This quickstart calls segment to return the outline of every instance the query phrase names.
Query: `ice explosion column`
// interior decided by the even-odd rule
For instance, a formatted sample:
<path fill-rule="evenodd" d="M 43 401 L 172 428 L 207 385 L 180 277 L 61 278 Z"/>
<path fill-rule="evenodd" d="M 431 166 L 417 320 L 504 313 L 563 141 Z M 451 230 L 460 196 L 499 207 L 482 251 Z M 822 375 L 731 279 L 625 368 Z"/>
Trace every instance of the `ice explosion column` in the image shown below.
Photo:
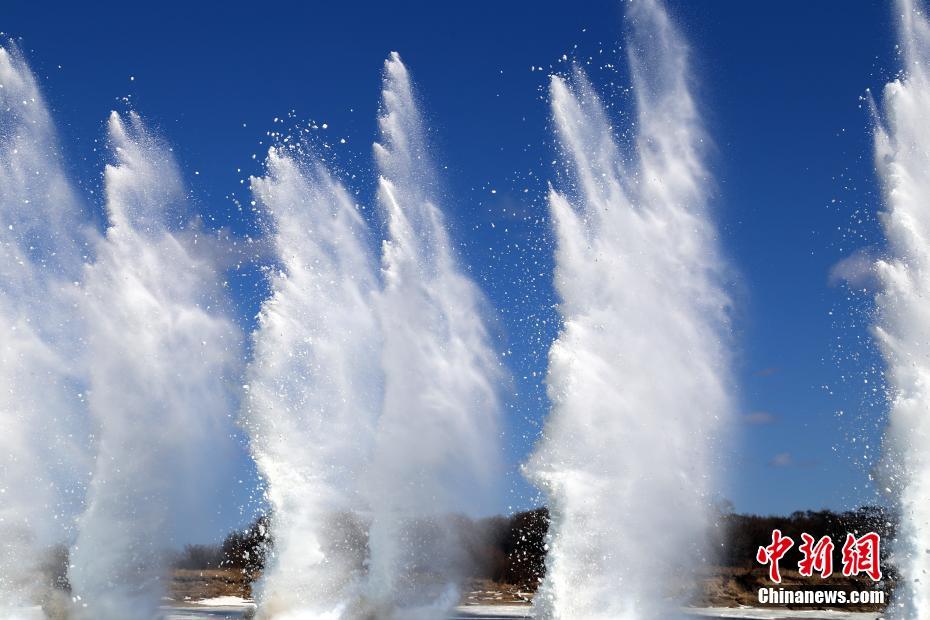
<path fill-rule="evenodd" d="M 252 190 L 261 208 L 269 214 L 278 266 L 271 275 L 272 296 L 263 303 L 254 340 L 254 357 L 249 369 L 245 419 L 255 459 L 268 485 L 267 495 L 272 507 L 273 552 L 258 590 L 262 617 L 339 618 L 350 601 L 352 584 L 358 581 L 364 554 L 364 540 L 355 548 L 346 529 L 362 525 L 352 521 L 366 509 L 360 495 L 360 480 L 370 462 L 374 429 L 381 405 L 380 329 L 373 302 L 378 283 L 369 231 L 353 198 L 313 155 L 275 149 L 269 152 L 266 177 L 252 179 Z"/>
<path fill-rule="evenodd" d="M 551 190 L 549 202 L 557 242 L 555 281 L 563 327 L 549 354 L 548 393 L 554 406 L 527 471 L 546 494 L 552 517 L 546 578 L 535 604 L 540 617 L 561 620 L 674 618 L 679 601 L 668 600 L 668 584 L 681 579 L 682 568 L 700 563 L 715 479 L 714 450 L 731 419 L 725 269 L 708 209 L 708 177 L 703 158 L 704 132 L 691 90 L 687 47 L 658 1 L 638 0 L 629 4 L 628 54 L 637 111 L 630 137 L 621 143 L 598 95 L 580 68 L 570 78 L 552 77 L 550 93 L 553 119 L 567 176 L 566 192 Z"/>
<path fill-rule="evenodd" d="M 930 71 L 930 24 L 914 2 L 900 0 L 895 8 L 899 15 L 899 35 L 905 74 L 884 88 L 881 115 L 876 108 L 875 159 L 884 192 L 884 212 L 880 215 L 888 246 L 888 255 L 875 266 L 882 287 L 876 297 L 877 320 L 873 330 L 886 363 L 885 377 L 890 405 L 889 421 L 883 444 L 882 485 L 898 503 L 900 518 L 893 558 L 900 573 L 892 613 L 899 618 L 925 618 L 930 614 L 930 591 L 926 582 L 930 569 L 930 460 L 930 286 Z"/>
<path fill-rule="evenodd" d="M 401 609 L 427 608 L 416 617 L 443 617 L 444 610 L 457 602 L 457 544 L 451 537 L 425 541 L 422 529 L 406 530 L 420 520 L 436 519 L 454 512 L 473 514 L 490 509 L 500 470 L 500 408 L 498 394 L 502 374 L 484 319 L 486 312 L 482 293 L 460 267 L 436 199 L 437 183 L 427 148 L 426 131 L 416 104 L 408 71 L 395 52 L 386 62 L 380 126 L 382 139 L 374 148 L 380 174 L 378 197 L 388 230 L 382 257 L 384 289 L 378 302 L 384 336 L 382 363 L 385 380 L 384 402 L 367 489 L 373 516 L 368 596 Z M 434 575 L 434 584 L 424 582 L 423 575 Z M 398 611 L 399 617 L 410 617 L 408 612 Z M 381 610 L 379 617 L 394 617 Z M 442 523 L 433 523 L 441 533 Z"/>
<path fill-rule="evenodd" d="M 74 363 L 80 343 L 80 322 L 75 313 L 72 296 L 82 272 L 84 244 L 94 236 L 83 224 L 81 206 L 64 172 L 52 121 L 32 73 L 17 49 L 0 47 L 0 334 L 0 542 L 0 618 L 16 617 L 15 608 L 40 602 L 47 580 L 37 573 L 37 565 L 48 547 L 67 538 L 75 516 L 89 464 L 81 366 Z"/>
<path fill-rule="evenodd" d="M 167 569 L 165 552 L 185 538 L 180 534 L 213 515 L 218 491 L 230 481 L 221 476 L 230 460 L 236 405 L 233 392 L 242 359 L 241 334 L 227 312 L 221 278 L 211 261 L 195 252 L 195 231 L 186 228 L 185 195 L 170 149 L 148 132 L 134 113 L 125 120 L 114 112 L 109 121 L 110 142 L 118 164 L 106 168 L 105 181 L 109 229 L 97 249 L 96 261 L 87 268 L 82 306 L 88 322 L 89 407 L 98 429 L 95 442 L 96 462 L 77 541 L 72 549 L 69 576 L 82 616 L 95 620 L 150 620 L 157 613 Z"/>

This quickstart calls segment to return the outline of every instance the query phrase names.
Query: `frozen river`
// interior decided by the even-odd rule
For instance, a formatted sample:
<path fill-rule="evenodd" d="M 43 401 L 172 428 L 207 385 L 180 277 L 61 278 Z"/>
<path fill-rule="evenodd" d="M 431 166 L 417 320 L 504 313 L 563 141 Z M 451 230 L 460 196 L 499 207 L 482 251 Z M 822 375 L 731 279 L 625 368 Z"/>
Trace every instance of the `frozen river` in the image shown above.
<path fill-rule="evenodd" d="M 689 609 L 684 612 L 685 617 L 697 620 L 703 619 L 788 620 L 879 620 L 881 614 L 832 611 L 798 611 L 746 608 L 709 608 L 707 609 Z M 233 620 L 247 617 L 254 607 L 251 603 L 230 600 L 213 604 L 198 604 L 187 607 L 165 608 L 165 620 L 194 620 L 212 618 Z M 450 620 L 468 620 L 493 619 L 528 620 L 532 618 L 531 607 L 523 605 L 482 605 L 458 607 Z"/>

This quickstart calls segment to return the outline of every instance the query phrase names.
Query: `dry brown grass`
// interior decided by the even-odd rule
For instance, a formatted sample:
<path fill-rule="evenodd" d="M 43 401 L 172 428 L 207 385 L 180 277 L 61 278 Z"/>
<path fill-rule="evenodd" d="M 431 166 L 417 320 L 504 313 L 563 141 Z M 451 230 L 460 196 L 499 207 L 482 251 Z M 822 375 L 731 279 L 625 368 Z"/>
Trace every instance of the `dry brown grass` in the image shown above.
<path fill-rule="evenodd" d="M 244 571 L 236 569 L 201 570 L 191 570 L 179 569 L 174 571 L 169 591 L 169 596 L 178 603 L 222 596 L 238 596 L 246 598 L 251 597 L 251 582 L 248 576 Z"/>

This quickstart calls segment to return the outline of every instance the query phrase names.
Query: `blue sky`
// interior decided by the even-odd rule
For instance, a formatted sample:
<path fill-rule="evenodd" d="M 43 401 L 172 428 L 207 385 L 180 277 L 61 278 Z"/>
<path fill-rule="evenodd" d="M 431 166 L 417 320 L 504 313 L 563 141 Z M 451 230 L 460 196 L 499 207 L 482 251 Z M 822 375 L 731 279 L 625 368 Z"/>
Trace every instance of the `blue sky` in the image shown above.
<path fill-rule="evenodd" d="M 592 70 L 594 81 L 607 93 L 624 87 L 621 1 L 572 3 L 541 1 L 442 3 L 229 3 L 222 9 L 170 1 L 137 6 L 103 1 L 90 10 L 72 2 L 52 8 L 21 0 L 8 0 L 0 13 L 0 30 L 19 39 L 52 107 L 72 174 L 99 210 L 105 119 L 110 109 L 136 108 L 174 146 L 198 209 L 215 225 L 254 233 L 254 222 L 236 208 L 236 199 L 248 204 L 248 174 L 258 174 L 269 132 L 287 127 L 273 119 L 318 120 L 340 167 L 358 176 L 352 183 L 368 201 L 373 191 L 371 155 L 383 62 L 390 50 L 399 51 L 418 85 L 445 177 L 445 204 L 462 257 L 497 308 L 500 330 L 518 393 L 511 405 L 506 449 L 513 467 L 501 511 L 528 507 L 538 500 L 515 468 L 530 449 L 546 407 L 542 385 L 546 350 L 555 333 L 549 238 L 544 194 L 554 156 L 545 91 L 549 74 L 567 69 L 564 58 L 617 63 L 620 71 Z M 870 120 L 861 98 L 868 88 L 878 90 L 897 70 L 891 6 L 880 3 L 719 1 L 698 3 L 671 0 L 669 10 L 691 44 L 702 109 L 715 145 L 712 166 L 717 185 L 715 206 L 724 246 L 738 272 L 736 337 L 741 416 L 734 449 L 721 456 L 732 477 L 722 494 L 744 512 L 783 513 L 799 509 L 840 508 L 876 500 L 860 457 L 877 446 L 884 413 L 873 394 L 875 357 L 864 339 L 868 298 L 829 284 L 830 267 L 857 248 L 882 245 L 874 217 L 879 205 L 871 157 Z M 254 276 L 247 276 L 235 287 L 244 322 L 254 314 L 260 297 Z M 243 456 L 243 479 L 251 474 Z"/>

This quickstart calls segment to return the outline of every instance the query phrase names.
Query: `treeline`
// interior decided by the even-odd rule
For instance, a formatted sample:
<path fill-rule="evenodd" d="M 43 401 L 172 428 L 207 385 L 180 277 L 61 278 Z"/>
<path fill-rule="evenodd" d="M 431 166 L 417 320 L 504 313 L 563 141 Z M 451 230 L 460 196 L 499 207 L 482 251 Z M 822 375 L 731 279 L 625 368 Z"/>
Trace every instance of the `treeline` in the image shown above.
<path fill-rule="evenodd" d="M 886 576 L 893 576 L 892 569 L 887 563 L 889 546 L 895 535 L 895 518 L 887 509 L 877 506 L 864 506 L 854 510 L 838 513 L 828 510 L 795 512 L 788 516 L 765 516 L 733 514 L 723 514 L 719 520 L 719 565 L 744 568 L 754 566 L 757 548 L 771 544 L 772 530 L 777 529 L 794 540 L 794 547 L 790 549 L 782 561 L 784 566 L 796 566 L 802 556 L 798 549 L 802 541 L 801 534 L 806 532 L 818 540 L 823 536 L 830 536 L 834 544 L 834 571 L 842 567 L 842 548 L 848 532 L 860 536 L 869 532 L 877 532 L 881 537 L 882 570 Z"/>
<path fill-rule="evenodd" d="M 548 509 L 541 508 L 507 517 L 499 516 L 476 520 L 461 516 L 450 516 L 440 524 L 416 524 L 417 530 L 424 537 L 434 530 L 448 537 L 450 530 L 465 555 L 462 562 L 473 577 L 534 590 L 545 572 L 546 537 L 549 521 Z M 867 506 L 840 513 L 825 510 L 796 512 L 788 516 L 764 516 L 721 513 L 716 520 L 716 527 L 708 544 L 717 552 L 711 562 L 720 566 L 739 568 L 754 568 L 757 548 L 771 543 L 772 530 L 778 529 L 795 540 L 795 545 L 783 560 L 785 567 L 795 565 L 801 558 L 798 548 L 803 531 L 817 538 L 828 534 L 834 541 L 834 567 L 842 566 L 841 550 L 848 531 L 858 536 L 871 531 L 881 534 L 883 543 L 882 556 L 887 557 L 888 543 L 894 537 L 894 520 L 884 507 Z M 273 549 L 268 517 L 261 517 L 244 530 L 231 533 L 221 545 L 191 545 L 178 555 L 175 564 L 178 568 L 197 569 L 235 568 L 253 577 L 259 574 Z M 333 530 L 329 538 L 342 548 L 356 554 L 360 565 L 367 553 L 366 528 L 361 521 L 347 514 L 333 517 Z M 884 566 L 885 575 L 892 575 L 890 567 Z"/>
<path fill-rule="evenodd" d="M 196 570 L 225 569 L 235 569 L 240 570 L 253 577 L 258 575 L 265 565 L 266 555 L 271 547 L 268 516 L 259 516 L 247 529 L 234 531 L 227 536 L 222 543 L 217 545 L 201 544 L 188 545 L 174 557 L 174 568 Z"/>
<path fill-rule="evenodd" d="M 548 513 L 545 507 L 507 517 L 493 517 L 475 520 L 455 514 L 437 522 L 411 524 L 419 536 L 456 543 L 465 554 L 457 563 L 476 578 L 534 588 L 544 573 L 545 549 L 545 538 L 548 527 Z M 270 517 L 262 516 L 244 530 L 233 532 L 219 545 L 189 545 L 175 556 L 174 568 L 191 570 L 232 569 L 240 570 L 254 578 L 260 573 L 273 550 L 274 545 L 268 525 Z M 342 553 L 356 556 L 357 563 L 361 565 L 367 554 L 367 527 L 355 517 L 343 514 L 332 516 L 328 538 Z"/>

